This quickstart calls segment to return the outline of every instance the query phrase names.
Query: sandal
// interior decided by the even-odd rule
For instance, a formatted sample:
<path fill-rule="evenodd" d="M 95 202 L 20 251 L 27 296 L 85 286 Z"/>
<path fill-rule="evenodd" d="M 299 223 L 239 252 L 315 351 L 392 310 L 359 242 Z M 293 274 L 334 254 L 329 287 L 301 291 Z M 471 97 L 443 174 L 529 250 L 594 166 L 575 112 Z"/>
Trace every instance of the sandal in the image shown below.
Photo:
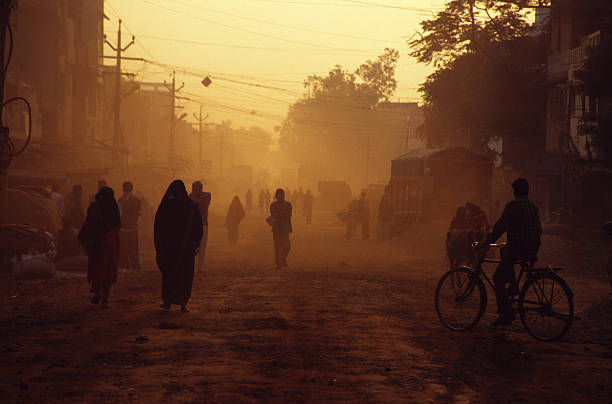
<path fill-rule="evenodd" d="M 181 312 L 184 313 L 188 313 L 189 311 L 189 310 L 186 305 L 181 305 Z"/>
<path fill-rule="evenodd" d="M 160 305 L 160 308 L 165 309 L 166 309 L 166 310 L 171 308 L 171 303 L 170 303 L 165 302 Z"/>

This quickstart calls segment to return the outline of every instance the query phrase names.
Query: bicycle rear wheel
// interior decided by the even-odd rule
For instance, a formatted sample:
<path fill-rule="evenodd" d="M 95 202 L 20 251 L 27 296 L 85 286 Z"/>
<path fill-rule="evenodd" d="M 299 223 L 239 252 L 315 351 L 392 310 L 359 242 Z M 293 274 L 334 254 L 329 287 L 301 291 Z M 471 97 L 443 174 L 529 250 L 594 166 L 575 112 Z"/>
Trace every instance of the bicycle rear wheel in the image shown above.
<path fill-rule="evenodd" d="M 531 277 L 527 281 L 520 292 L 518 306 L 521 320 L 526 330 L 535 338 L 541 341 L 552 341 L 561 338 L 569 329 L 573 320 L 573 294 L 564 280 L 553 272 L 541 272 Z"/>
<path fill-rule="evenodd" d="M 478 322 L 482 316 L 485 310 L 487 301 L 486 290 L 482 281 L 470 268 L 458 268 L 449 271 L 441 278 L 437 286 L 435 294 L 435 307 L 439 318 L 443 325 L 452 330 L 459 331 L 465 331 L 474 327 Z"/>

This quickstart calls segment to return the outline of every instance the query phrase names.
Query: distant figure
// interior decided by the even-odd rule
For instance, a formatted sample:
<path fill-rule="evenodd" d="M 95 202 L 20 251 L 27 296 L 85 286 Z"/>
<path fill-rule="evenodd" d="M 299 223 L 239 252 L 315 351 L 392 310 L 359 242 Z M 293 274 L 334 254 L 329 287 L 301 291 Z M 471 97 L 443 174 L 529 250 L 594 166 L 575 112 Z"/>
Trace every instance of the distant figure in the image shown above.
<path fill-rule="evenodd" d="M 52 192 L 50 197 L 55 203 L 58 209 L 61 218 L 62 217 L 64 216 L 64 200 L 65 200 L 64 196 L 61 192 L 61 188 L 60 188 L 59 184 L 55 183 L 52 186 Z"/>
<path fill-rule="evenodd" d="M 151 251 L 153 247 L 153 233 L 155 209 L 149 199 L 141 191 L 137 191 L 133 194 L 141 201 L 141 211 L 138 234 L 139 236 L 139 248 L 143 251 Z"/>
<path fill-rule="evenodd" d="M 259 207 L 261 213 L 264 214 L 266 209 L 267 204 L 266 203 L 266 195 L 264 191 L 265 190 L 260 190 L 258 199 Z"/>
<path fill-rule="evenodd" d="M 494 226 L 487 239 L 487 243 L 493 243 L 507 232 L 507 246 L 501 249 L 501 262 L 498 266 L 493 276 L 493 281 L 495 288 L 499 316 L 492 326 L 509 325 L 514 320 L 513 313 L 508 291 L 506 285 L 510 284 L 512 288 L 516 289 L 516 283 L 514 265 L 516 261 L 536 262 L 540 246 L 542 229 L 539 212 L 535 204 L 529 200 L 529 182 L 523 178 L 519 178 L 512 183 L 515 199 L 507 204 L 501 216 Z"/>
<path fill-rule="evenodd" d="M 101 179 L 97 181 L 97 191 L 98 191 L 102 188 L 107 186 L 107 182 L 103 179 Z M 96 193 L 94 193 L 89 196 L 89 204 L 91 204 L 95 199 Z"/>
<path fill-rule="evenodd" d="M 201 181 L 195 181 L 192 185 L 192 192 L 188 197 L 197 205 L 200 212 L 203 227 L 202 234 L 196 266 L 197 270 L 199 271 L 203 268 L 205 260 L 205 255 L 208 237 L 208 212 L 211 201 L 211 193 L 207 192 L 203 192 L 203 185 Z"/>
<path fill-rule="evenodd" d="M 291 219 L 292 215 L 292 207 L 291 203 L 285 200 L 285 194 L 283 189 L 277 189 L 275 193 L 275 200 L 270 206 L 270 218 L 269 222 L 272 228 L 275 253 L 275 268 L 279 268 L 288 266 L 287 259 L 289 253 L 291 249 L 290 236 L 292 229 Z"/>
<path fill-rule="evenodd" d="M 270 205 L 271 201 L 271 194 L 268 188 L 265 193 L 265 206 L 266 208 Z"/>
<path fill-rule="evenodd" d="M 310 190 L 309 189 L 305 195 L 304 194 L 303 201 L 303 210 L 307 225 L 310 225 L 312 221 L 312 214 L 314 202 L 314 198 Z"/>
<path fill-rule="evenodd" d="M 379 226 L 378 241 L 385 241 L 390 239 L 390 231 L 393 214 L 390 192 L 386 189 L 381 199 L 379 206 L 378 215 Z"/>
<path fill-rule="evenodd" d="M 178 179 L 171 183 L 161 201 L 155 216 L 154 231 L 154 240 L 156 251 L 156 260 L 162 275 L 162 297 L 163 303 L 159 306 L 164 309 L 170 309 L 172 304 L 181 305 L 181 312 L 188 312 L 187 305 L 192 290 L 195 258 L 202 236 L 202 220 L 199 209 L 188 197 L 184 183 Z"/>
<path fill-rule="evenodd" d="M 55 261 L 80 255 L 81 249 L 78 238 L 79 231 L 72 226 L 68 218 L 63 218 L 63 228 L 58 232 L 57 239 L 57 253 L 55 257 Z"/>
<path fill-rule="evenodd" d="M 83 189 L 81 185 L 74 185 L 72 189 L 72 193 L 68 197 L 66 201 L 65 208 L 65 213 L 64 217 L 69 220 L 69 225 L 77 229 L 80 229 L 85 219 L 85 214 L 82 205 L 82 201 Z"/>
<path fill-rule="evenodd" d="M 465 203 L 466 215 L 466 219 L 469 224 L 469 228 L 476 231 L 483 229 L 488 230 L 490 227 L 487 217 L 484 211 L 478 206 L 472 203 Z"/>
<path fill-rule="evenodd" d="M 369 204 L 366 198 L 366 193 L 362 191 L 358 204 L 357 213 L 359 222 L 361 227 L 362 237 L 365 241 L 369 239 L 369 233 L 370 211 Z"/>
<path fill-rule="evenodd" d="M 247 212 L 249 212 L 250 213 L 252 209 L 252 204 L 253 202 L 252 193 L 250 189 L 249 188 L 246 194 L 246 206 Z"/>
<path fill-rule="evenodd" d="M 108 302 L 111 285 L 117 281 L 117 269 L 119 261 L 120 251 L 119 230 L 121 226 L 120 214 L 113 190 L 108 187 L 102 187 L 95 196 L 94 202 L 88 207 L 86 219 L 78 235 L 78 239 L 88 253 L 88 267 L 87 278 L 92 286 L 93 297 L 91 303 L 96 304 L 102 300 L 102 308 L 109 308 Z"/>
<path fill-rule="evenodd" d="M 141 214 L 141 200 L 133 194 L 133 184 L 130 182 L 124 182 L 122 186 L 123 190 L 123 195 L 118 202 L 120 210 L 122 226 L 120 233 L 121 248 L 120 267 L 127 269 L 140 269 L 139 258 L 138 220 Z"/>
<path fill-rule="evenodd" d="M 467 230 L 471 228 L 471 224 L 468 220 L 466 216 L 467 216 L 467 212 L 464 206 L 457 207 L 456 214 L 453 218 L 449 226 L 449 231 L 458 230 Z"/>
<path fill-rule="evenodd" d="M 232 245 L 236 245 L 238 241 L 239 235 L 239 227 L 240 223 L 245 216 L 245 212 L 243 207 L 240 201 L 238 196 L 234 196 L 234 197 L 229 207 L 225 221 L 225 225 L 228 230 L 228 239 Z"/>
<path fill-rule="evenodd" d="M 338 219 L 347 223 L 345 235 L 345 240 L 349 240 L 354 235 L 358 220 L 358 204 L 359 204 L 357 200 L 353 200 L 352 202 L 348 204 L 346 210 L 338 214 Z"/>

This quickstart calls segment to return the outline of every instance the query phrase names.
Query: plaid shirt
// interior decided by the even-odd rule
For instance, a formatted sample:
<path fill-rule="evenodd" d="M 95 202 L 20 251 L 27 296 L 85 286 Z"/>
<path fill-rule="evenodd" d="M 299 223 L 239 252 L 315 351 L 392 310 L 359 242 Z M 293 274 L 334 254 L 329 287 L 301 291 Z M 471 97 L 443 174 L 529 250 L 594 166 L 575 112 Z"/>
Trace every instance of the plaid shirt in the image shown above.
<path fill-rule="evenodd" d="M 519 198 L 507 204 L 500 218 L 495 225 L 491 234 L 488 240 L 493 242 L 507 232 L 507 251 L 513 258 L 518 259 L 531 260 L 537 258 L 537 253 L 541 243 L 540 238 L 542 231 L 538 208 L 534 203 L 525 198 Z"/>

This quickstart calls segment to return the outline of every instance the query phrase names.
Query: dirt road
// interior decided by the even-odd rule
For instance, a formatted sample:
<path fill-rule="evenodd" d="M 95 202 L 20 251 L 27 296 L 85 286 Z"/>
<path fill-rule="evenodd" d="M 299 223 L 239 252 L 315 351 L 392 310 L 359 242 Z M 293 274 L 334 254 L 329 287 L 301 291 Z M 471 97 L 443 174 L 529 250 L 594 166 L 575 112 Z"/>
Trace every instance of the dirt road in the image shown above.
<path fill-rule="evenodd" d="M 343 242 L 343 229 L 330 214 L 318 214 L 309 228 L 297 217 L 289 269 L 272 269 L 272 240 L 262 216 L 248 216 L 238 248 L 229 247 L 219 220 L 213 220 L 206 269 L 196 275 L 190 313 L 160 310 L 160 276 L 150 256 L 140 272 L 123 272 L 112 293 L 110 311 L 89 304 L 88 286 L 83 276 L 73 275 L 42 281 L 19 281 L 4 277 L 0 286 L 0 362 L 1 366 L 0 393 L 3 402 L 98 402 L 313 402 L 610 402 L 612 370 L 610 332 L 581 312 L 608 295 L 605 278 L 597 266 L 603 258 L 599 252 L 551 237 L 545 238 L 540 261 L 569 266 L 563 275 L 574 289 L 577 314 L 585 319 L 577 322 L 564 342 L 544 343 L 533 341 L 518 322 L 506 330 L 490 329 L 496 308 L 491 292 L 487 312 L 478 327 L 470 333 L 452 333 L 441 326 L 433 309 L 433 290 L 444 269 L 441 232 L 427 231 L 388 243 L 357 240 Z"/>

